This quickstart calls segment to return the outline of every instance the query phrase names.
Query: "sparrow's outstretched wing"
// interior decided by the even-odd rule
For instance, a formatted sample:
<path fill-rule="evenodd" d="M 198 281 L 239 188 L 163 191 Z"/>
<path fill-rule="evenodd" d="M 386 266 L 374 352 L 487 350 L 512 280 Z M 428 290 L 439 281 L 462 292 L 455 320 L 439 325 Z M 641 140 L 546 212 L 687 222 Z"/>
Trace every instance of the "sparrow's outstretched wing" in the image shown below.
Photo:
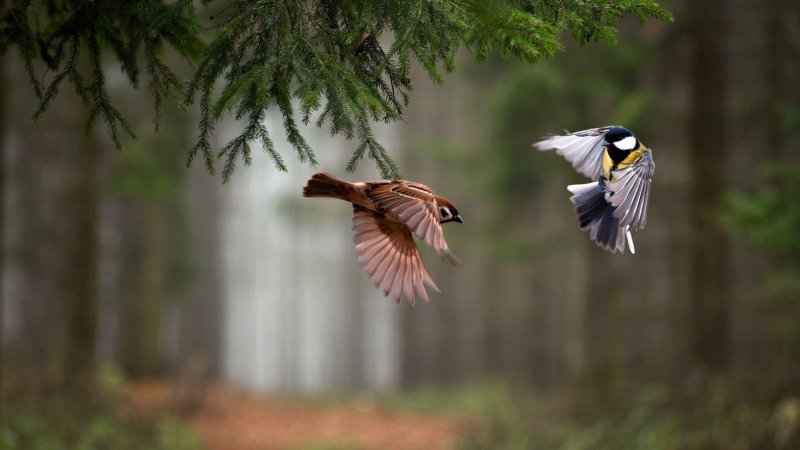
<path fill-rule="evenodd" d="M 620 226 L 629 226 L 633 230 L 638 230 L 644 228 L 646 224 L 646 216 L 647 208 L 654 169 L 654 160 L 650 151 L 646 151 L 643 155 L 630 166 L 621 170 L 612 171 L 613 181 L 607 182 L 608 189 L 613 193 L 608 200 L 615 208 L 614 217 L 620 220 Z"/>
<path fill-rule="evenodd" d="M 596 182 L 603 174 L 603 151 L 606 131 L 612 127 L 604 127 L 585 130 L 565 135 L 556 135 L 547 137 L 532 145 L 540 151 L 554 150 L 572 164 L 576 170 Z"/>
<path fill-rule="evenodd" d="M 410 231 L 404 224 L 388 220 L 384 216 L 354 205 L 353 221 L 354 241 L 359 265 L 386 295 L 391 295 L 398 303 L 403 294 L 412 306 L 415 302 L 414 290 L 426 301 L 430 301 L 424 286 L 428 284 L 433 290 L 440 291 L 427 272 Z"/>
<path fill-rule="evenodd" d="M 428 188 L 421 184 L 406 182 L 379 183 L 368 190 L 366 195 L 382 208 L 398 217 L 411 230 L 421 239 L 434 248 L 438 254 L 454 265 L 461 266 L 461 262 L 450 250 L 445 240 L 439 219 L 440 216 L 435 194 Z"/>

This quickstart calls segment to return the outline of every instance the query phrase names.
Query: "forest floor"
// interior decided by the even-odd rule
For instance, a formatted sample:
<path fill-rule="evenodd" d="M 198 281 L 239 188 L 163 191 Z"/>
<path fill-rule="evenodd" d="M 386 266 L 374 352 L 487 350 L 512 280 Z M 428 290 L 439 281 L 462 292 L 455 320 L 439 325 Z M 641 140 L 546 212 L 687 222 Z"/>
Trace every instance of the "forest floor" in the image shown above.
<path fill-rule="evenodd" d="M 134 405 L 147 412 L 179 411 L 195 430 L 205 447 L 211 450 L 239 450 L 284 449 L 298 450 L 361 449 L 451 449 L 457 447 L 459 439 L 470 428 L 469 420 L 452 415 L 403 412 L 392 411 L 381 406 L 370 396 L 359 396 L 335 400 L 320 400 L 288 396 L 261 396 L 223 385 L 215 384 L 205 386 L 199 396 L 192 394 L 193 400 L 181 402 L 181 397 L 187 394 L 176 391 L 165 381 L 139 382 L 129 387 L 126 395 Z"/>

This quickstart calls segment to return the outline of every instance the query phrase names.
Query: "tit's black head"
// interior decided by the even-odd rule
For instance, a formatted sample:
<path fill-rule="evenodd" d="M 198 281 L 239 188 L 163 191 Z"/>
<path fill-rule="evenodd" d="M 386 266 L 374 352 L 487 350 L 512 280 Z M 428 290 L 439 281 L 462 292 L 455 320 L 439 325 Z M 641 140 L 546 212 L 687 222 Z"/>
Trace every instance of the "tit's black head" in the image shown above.
<path fill-rule="evenodd" d="M 613 126 L 607 130 L 604 136 L 607 145 L 612 145 L 620 150 L 626 150 L 628 151 L 638 149 L 640 144 L 631 131 L 623 127 L 617 126 Z"/>
<path fill-rule="evenodd" d="M 625 128 L 620 126 L 613 126 L 608 129 L 605 134 L 605 140 L 609 143 L 617 142 L 627 137 L 633 136 L 632 132 Z"/>

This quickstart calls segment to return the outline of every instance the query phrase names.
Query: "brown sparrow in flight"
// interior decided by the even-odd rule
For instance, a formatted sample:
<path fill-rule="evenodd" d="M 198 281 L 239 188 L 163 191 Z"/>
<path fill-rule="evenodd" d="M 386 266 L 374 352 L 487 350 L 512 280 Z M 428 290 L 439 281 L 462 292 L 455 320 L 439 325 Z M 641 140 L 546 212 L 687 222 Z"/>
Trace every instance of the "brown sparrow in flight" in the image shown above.
<path fill-rule="evenodd" d="M 464 223 L 456 207 L 445 198 L 435 195 L 431 189 L 421 184 L 403 180 L 382 180 L 352 183 L 338 179 L 326 173 L 316 173 L 307 183 L 303 190 L 303 196 L 341 199 L 353 203 L 353 237 L 359 265 L 386 295 L 390 294 L 399 303 L 403 294 L 412 306 L 415 302 L 415 289 L 425 302 L 429 300 L 424 284 L 439 292 L 440 291 L 425 269 L 420 253 L 412 236 L 412 231 L 452 264 L 460 266 L 461 262 L 449 249 L 444 239 L 441 224 L 451 222 Z"/>

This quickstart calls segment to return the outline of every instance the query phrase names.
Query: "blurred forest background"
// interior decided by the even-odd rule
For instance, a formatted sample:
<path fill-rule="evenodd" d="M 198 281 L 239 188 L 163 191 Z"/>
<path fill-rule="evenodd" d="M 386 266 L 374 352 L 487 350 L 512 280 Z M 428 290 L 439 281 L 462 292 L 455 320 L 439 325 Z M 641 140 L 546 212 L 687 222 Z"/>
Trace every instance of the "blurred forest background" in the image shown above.
<path fill-rule="evenodd" d="M 496 56 L 479 65 L 464 55 L 442 85 L 433 85 L 419 69 L 405 123 L 378 127 L 376 135 L 398 161 L 403 176 L 428 185 L 457 204 L 467 224 L 445 228 L 450 247 L 466 262 L 463 269 L 451 269 L 426 250 L 424 259 L 443 293 L 413 308 L 384 299 L 357 269 L 350 236 L 350 208 L 342 203 L 301 199 L 300 188 L 315 170 L 290 159 L 288 173 L 279 173 L 262 153 L 224 184 L 197 164 L 185 169 L 185 155 L 196 133 L 196 116 L 165 108 L 162 129 L 153 132 L 151 107 L 112 70 L 107 84 L 139 134 L 116 151 L 101 126 L 84 138 L 85 109 L 73 94 L 64 93 L 36 123 L 30 119 L 36 102 L 15 54 L 5 55 L 0 73 L 2 279 L 0 448 L 194 448 L 201 445 L 230 449 L 226 436 L 215 446 L 202 431 L 227 426 L 203 413 L 222 384 L 266 396 L 265 404 L 297 399 L 310 409 L 346 406 L 343 414 L 362 418 L 348 430 L 287 441 L 299 448 L 439 448 L 445 438 L 377 444 L 354 431 L 373 417 L 400 414 L 459 418 L 457 430 L 443 436 L 463 448 L 714 448 L 725 449 L 800 448 L 800 135 L 800 3 L 793 0 L 678 0 L 665 4 L 675 15 L 675 23 L 624 21 L 619 44 L 571 45 L 556 58 L 532 66 Z M 612 255 L 597 249 L 579 229 L 564 186 L 582 180 L 561 157 L 535 152 L 529 145 L 543 134 L 611 124 L 625 124 L 655 151 L 656 169 L 647 228 L 635 235 L 637 255 Z M 318 168 L 353 180 L 379 177 L 367 162 L 352 176 L 343 170 L 353 145 L 309 127 L 310 143 L 322 157 Z M 160 382 L 168 387 L 169 407 L 154 420 L 136 409 Z M 63 394 L 89 376 L 98 390 L 77 403 Z M 221 141 L 234 136 L 239 128 L 233 122 L 220 125 Z M 243 415 L 263 435 L 282 431 Z M 281 117 L 268 117 L 267 125 L 280 129 Z M 312 421 L 299 412 L 291 421 Z"/>

